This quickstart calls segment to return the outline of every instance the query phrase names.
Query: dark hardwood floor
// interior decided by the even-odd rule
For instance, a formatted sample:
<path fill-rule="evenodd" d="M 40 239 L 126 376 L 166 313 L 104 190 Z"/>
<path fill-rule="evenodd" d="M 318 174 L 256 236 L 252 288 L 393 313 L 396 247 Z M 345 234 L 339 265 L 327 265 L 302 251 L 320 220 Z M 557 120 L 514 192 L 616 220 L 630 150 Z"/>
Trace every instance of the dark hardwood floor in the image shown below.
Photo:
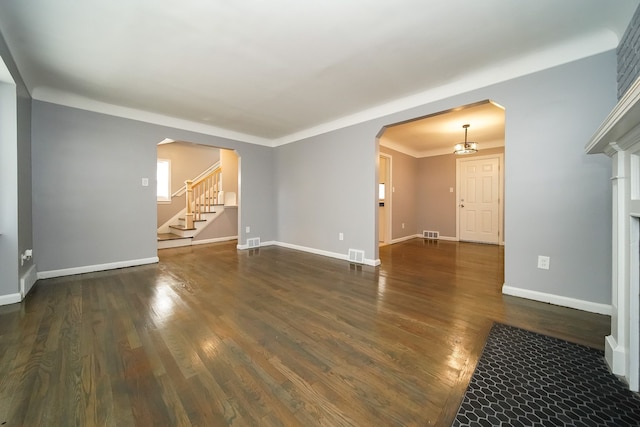
<path fill-rule="evenodd" d="M 39 281 L 22 304 L 0 307 L 0 426 L 222 426 L 226 425 L 297 426 L 447 426 L 451 424 L 494 320 L 599 348 L 610 328 L 607 317 L 501 295 L 503 276 L 503 247 L 417 239 L 379 249 L 382 265 L 375 268 L 277 247 L 236 251 L 236 242 L 160 250 L 160 264 Z"/>

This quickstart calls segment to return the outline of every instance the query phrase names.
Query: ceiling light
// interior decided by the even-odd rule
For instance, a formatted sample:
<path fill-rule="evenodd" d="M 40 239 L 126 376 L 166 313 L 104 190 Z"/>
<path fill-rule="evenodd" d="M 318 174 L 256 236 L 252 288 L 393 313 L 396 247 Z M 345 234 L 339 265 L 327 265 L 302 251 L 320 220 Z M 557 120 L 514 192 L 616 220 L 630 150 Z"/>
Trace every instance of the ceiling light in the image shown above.
<path fill-rule="evenodd" d="M 467 132 L 470 125 L 466 124 L 462 126 L 465 130 L 465 138 L 464 143 L 460 143 L 455 145 L 454 150 L 454 154 L 462 155 L 467 154 L 472 154 L 478 152 L 478 146 L 477 142 L 467 142 Z"/>

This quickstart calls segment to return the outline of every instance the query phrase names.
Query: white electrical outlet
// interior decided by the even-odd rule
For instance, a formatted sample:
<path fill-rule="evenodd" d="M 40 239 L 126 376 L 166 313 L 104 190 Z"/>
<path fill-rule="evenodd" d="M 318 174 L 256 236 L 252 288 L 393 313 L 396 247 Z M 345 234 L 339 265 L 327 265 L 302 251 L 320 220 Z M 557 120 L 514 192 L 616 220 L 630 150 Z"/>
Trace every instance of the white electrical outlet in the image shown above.
<path fill-rule="evenodd" d="M 542 269 L 548 270 L 550 265 L 550 257 L 546 256 L 538 256 L 538 261 L 537 268 Z"/>
<path fill-rule="evenodd" d="M 342 241 L 344 240 L 344 235 L 341 231 L 339 234 L 339 240 Z"/>
<path fill-rule="evenodd" d="M 246 233 L 250 233 L 250 226 L 246 226 Z"/>
<path fill-rule="evenodd" d="M 403 224 L 401 225 L 403 230 L 405 227 L 405 223 L 401 223 Z"/>

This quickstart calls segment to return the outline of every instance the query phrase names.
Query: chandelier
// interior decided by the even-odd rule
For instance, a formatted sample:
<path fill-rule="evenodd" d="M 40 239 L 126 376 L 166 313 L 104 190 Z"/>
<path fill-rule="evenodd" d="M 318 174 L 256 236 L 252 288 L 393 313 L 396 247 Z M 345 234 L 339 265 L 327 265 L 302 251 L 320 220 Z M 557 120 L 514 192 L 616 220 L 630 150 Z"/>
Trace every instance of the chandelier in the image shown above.
<path fill-rule="evenodd" d="M 462 126 L 465 130 L 465 136 L 464 143 L 460 143 L 455 145 L 454 150 L 454 154 L 460 155 L 477 153 L 478 149 L 478 145 L 477 142 L 467 142 L 467 132 L 470 125 L 466 124 Z"/>

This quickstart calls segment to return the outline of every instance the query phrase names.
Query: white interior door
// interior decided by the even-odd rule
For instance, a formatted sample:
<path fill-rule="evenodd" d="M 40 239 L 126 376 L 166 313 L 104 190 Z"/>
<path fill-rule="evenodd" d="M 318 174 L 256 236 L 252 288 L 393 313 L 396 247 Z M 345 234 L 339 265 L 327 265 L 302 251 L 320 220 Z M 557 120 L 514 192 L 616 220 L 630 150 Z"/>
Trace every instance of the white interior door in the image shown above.
<path fill-rule="evenodd" d="M 500 240 L 501 214 L 500 195 L 502 187 L 500 183 L 500 170 L 501 158 L 497 157 L 460 159 L 458 163 L 459 188 L 458 195 L 459 240 L 486 243 L 498 244 Z"/>

